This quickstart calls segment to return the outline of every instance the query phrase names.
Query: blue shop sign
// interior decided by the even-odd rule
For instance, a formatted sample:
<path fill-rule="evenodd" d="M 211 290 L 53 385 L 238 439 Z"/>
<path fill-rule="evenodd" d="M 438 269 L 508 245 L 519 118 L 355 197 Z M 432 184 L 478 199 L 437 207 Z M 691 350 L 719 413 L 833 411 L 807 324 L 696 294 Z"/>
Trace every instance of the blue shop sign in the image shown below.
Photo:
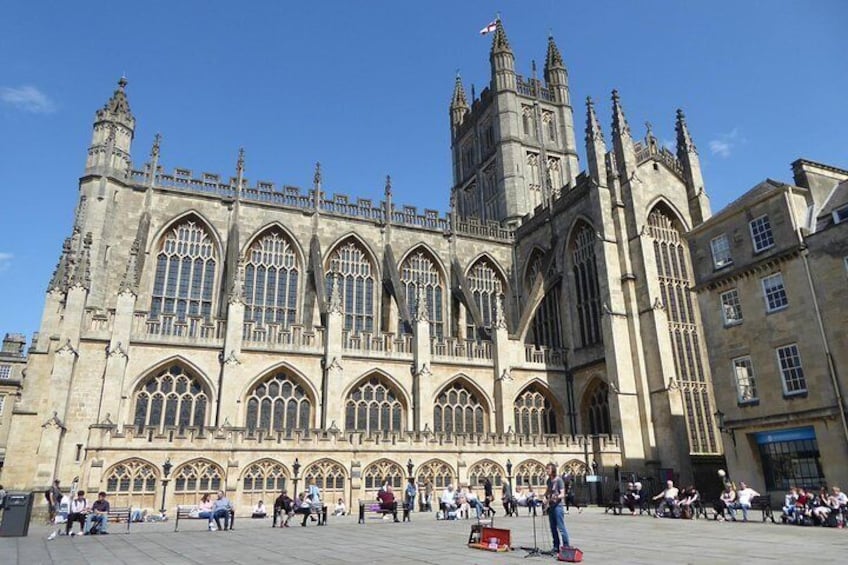
<path fill-rule="evenodd" d="M 811 425 L 810 427 L 797 428 L 765 432 L 761 432 L 754 434 L 757 444 L 767 444 L 781 442 L 808 440 L 815 440 L 816 438 L 814 429 Z"/>

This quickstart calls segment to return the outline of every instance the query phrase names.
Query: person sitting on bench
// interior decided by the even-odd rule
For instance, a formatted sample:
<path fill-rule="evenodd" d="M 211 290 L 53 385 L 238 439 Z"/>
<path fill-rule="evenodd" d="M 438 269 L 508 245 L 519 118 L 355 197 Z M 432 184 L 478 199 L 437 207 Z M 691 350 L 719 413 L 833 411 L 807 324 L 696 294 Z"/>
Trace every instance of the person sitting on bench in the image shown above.
<path fill-rule="evenodd" d="M 378 492 L 377 497 L 380 503 L 380 510 L 384 512 L 384 519 L 387 519 L 390 514 L 396 512 L 396 501 L 392 486 L 387 484 L 384 490 L 382 489 Z M 395 516 L 394 521 L 396 522 L 400 521 Z"/>
<path fill-rule="evenodd" d="M 305 527 L 308 520 L 311 514 L 312 508 L 312 499 L 310 495 L 305 492 L 298 497 L 297 507 L 294 511 L 295 514 L 302 514 L 303 518 L 301 526 Z"/>
<path fill-rule="evenodd" d="M 74 522 L 78 522 L 80 525 L 80 533 L 82 534 L 85 530 L 86 514 L 88 510 L 88 504 L 84 496 L 85 492 L 80 490 L 70 504 L 70 510 L 66 524 L 66 535 L 72 535 L 72 527 Z"/>
<path fill-rule="evenodd" d="M 441 509 L 444 514 L 444 519 L 450 519 L 449 513 L 453 512 L 455 518 L 457 509 L 456 494 L 452 484 L 448 484 L 443 493 L 440 502 Z"/>
<path fill-rule="evenodd" d="M 623 503 L 634 516 L 636 513 L 637 505 L 639 504 L 640 496 L 639 491 L 641 487 L 640 483 L 629 482 L 626 491 L 623 497 Z"/>
<path fill-rule="evenodd" d="M 658 505 L 655 517 L 658 518 L 663 517 L 666 509 L 669 509 L 673 518 L 678 502 L 679 489 L 676 487 L 671 479 L 666 482 L 666 489 L 657 495 L 653 497 L 653 500 L 661 500 L 660 504 Z"/>
<path fill-rule="evenodd" d="M 108 522 L 108 515 L 110 508 L 109 502 L 106 499 L 106 493 L 101 491 L 98 495 L 98 499 L 92 505 L 91 510 L 86 517 L 84 535 L 90 535 L 95 533 L 108 534 L 107 528 Z"/>
<path fill-rule="evenodd" d="M 736 495 L 737 499 L 735 504 L 729 506 L 730 514 L 733 521 L 736 521 L 736 515 L 735 511 L 738 509 L 742 509 L 743 519 L 744 523 L 748 521 L 748 512 L 751 508 L 751 502 L 754 497 L 760 496 L 760 493 L 749 487 L 745 483 L 740 481 L 740 487 Z"/>
<path fill-rule="evenodd" d="M 208 493 L 204 493 L 198 506 L 197 517 L 201 519 L 206 518 L 208 522 L 207 525 L 208 530 L 213 530 L 213 504 Z"/>
<path fill-rule="evenodd" d="M 220 519 L 224 517 L 224 526 L 223 530 L 225 531 L 230 529 L 230 514 L 232 510 L 232 506 L 230 502 L 223 491 L 219 490 L 217 493 L 217 498 L 213 505 L 212 513 L 212 517 L 216 524 L 218 530 L 221 531 L 221 526 Z"/>
<path fill-rule="evenodd" d="M 700 495 L 698 491 L 693 485 L 688 485 L 680 494 L 681 498 L 679 504 L 682 518 L 690 519 L 695 516 L 695 507 L 700 499 Z"/>

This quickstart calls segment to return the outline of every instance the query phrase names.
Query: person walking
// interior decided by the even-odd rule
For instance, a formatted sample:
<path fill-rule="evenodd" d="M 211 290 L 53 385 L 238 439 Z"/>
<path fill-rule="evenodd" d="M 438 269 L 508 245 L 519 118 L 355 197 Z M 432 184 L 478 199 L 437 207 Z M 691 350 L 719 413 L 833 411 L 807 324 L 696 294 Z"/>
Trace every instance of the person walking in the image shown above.
<path fill-rule="evenodd" d="M 565 526 L 563 502 L 565 491 L 565 486 L 562 477 L 558 475 L 557 468 L 553 463 L 548 463 L 547 468 L 548 477 L 546 485 L 545 499 L 547 503 L 549 522 L 553 544 L 553 551 L 555 555 L 559 554 L 560 548 L 569 547 L 570 543 L 569 537 Z"/>

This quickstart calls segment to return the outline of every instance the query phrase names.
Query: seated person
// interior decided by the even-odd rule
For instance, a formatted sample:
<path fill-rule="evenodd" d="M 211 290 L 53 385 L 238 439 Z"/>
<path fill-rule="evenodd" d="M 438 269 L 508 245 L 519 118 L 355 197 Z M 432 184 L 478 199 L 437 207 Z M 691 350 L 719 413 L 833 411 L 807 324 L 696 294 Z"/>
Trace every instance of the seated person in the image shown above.
<path fill-rule="evenodd" d="M 276 520 L 279 518 L 281 523 L 281 527 L 289 527 L 289 521 L 294 514 L 295 504 L 293 499 L 288 495 L 286 490 L 283 490 L 276 500 L 275 499 L 273 522 L 272 527 L 276 524 Z M 285 515 L 285 520 L 281 519 Z"/>
<path fill-rule="evenodd" d="M 385 490 L 380 490 L 377 495 L 377 497 L 380 503 L 380 507 L 381 511 L 392 513 L 396 512 L 396 499 L 391 485 L 386 485 Z M 397 522 L 399 521 L 395 516 L 394 521 Z M 385 518 L 390 514 L 384 514 Z"/>
<path fill-rule="evenodd" d="M 311 514 L 312 508 L 312 497 L 305 492 L 300 494 L 298 500 L 294 513 L 303 515 L 303 520 L 301 524 L 305 528 L 307 521 Z M 289 522 L 287 518 L 286 523 Z"/>
<path fill-rule="evenodd" d="M 632 515 L 636 515 L 636 509 L 640 500 L 640 495 L 638 485 L 641 487 L 641 483 L 634 483 L 630 482 L 627 487 L 623 497 L 623 505 L 629 509 Z"/>
<path fill-rule="evenodd" d="M 681 511 L 681 517 L 689 519 L 693 518 L 695 514 L 695 507 L 700 499 L 700 495 L 693 485 L 688 485 L 680 494 L 680 499 L 679 504 Z"/>
<path fill-rule="evenodd" d="M 223 491 L 219 490 L 217 493 L 217 497 L 213 504 L 212 511 L 212 517 L 219 531 L 221 530 L 220 518 L 224 518 L 224 530 L 230 529 L 230 519 L 232 510 L 232 506 L 230 502 Z"/>
<path fill-rule="evenodd" d="M 146 511 L 144 509 L 137 507 L 131 507 L 130 514 L 130 522 L 144 522 L 145 520 Z"/>
<path fill-rule="evenodd" d="M 519 486 L 515 496 L 515 501 L 517 506 L 522 507 L 528 507 L 527 495 L 524 491 L 522 487 Z"/>
<path fill-rule="evenodd" d="M 516 502 L 515 498 L 512 493 L 511 489 L 508 483 L 504 483 L 502 487 L 502 503 L 504 507 L 506 515 L 511 515 L 515 512 Z"/>
<path fill-rule="evenodd" d="M 782 508 L 783 513 L 782 518 L 784 522 L 794 522 L 797 515 L 796 510 L 796 505 L 798 498 L 798 489 L 793 486 L 788 491 L 784 498 L 784 504 Z"/>
<path fill-rule="evenodd" d="M 82 534 L 85 530 L 85 525 L 86 515 L 88 511 L 88 504 L 84 496 L 85 492 L 80 490 L 70 504 L 70 511 L 66 523 L 65 535 L 73 535 L 72 528 L 74 522 L 78 522 L 80 526 L 80 533 Z"/>
<path fill-rule="evenodd" d="M 660 493 L 654 496 L 652 500 L 660 500 L 655 516 L 657 518 L 663 517 L 666 509 L 668 509 L 673 517 L 678 504 L 679 489 L 675 487 L 673 481 L 669 480 L 666 483 L 666 488 Z"/>
<path fill-rule="evenodd" d="M 476 518 L 479 520 L 481 516 L 485 511 L 485 508 L 483 504 L 479 499 L 476 494 L 471 487 L 467 487 L 469 488 L 464 489 L 464 495 L 468 505 L 475 510 L 476 514 Z"/>
<path fill-rule="evenodd" d="M 448 519 L 451 512 L 455 512 L 457 508 L 456 494 L 452 484 L 448 484 L 442 495 L 440 502 L 440 506 L 444 514 L 444 519 Z"/>
<path fill-rule="evenodd" d="M 91 511 L 86 514 L 85 527 L 84 535 L 90 535 L 95 533 L 108 534 L 107 528 L 108 524 L 108 513 L 110 509 L 109 503 L 106 499 L 106 493 L 101 491 L 98 495 L 98 499 L 91 505 Z"/>
<path fill-rule="evenodd" d="M 744 523 L 748 521 L 748 512 L 751 508 L 751 502 L 754 497 L 760 496 L 760 493 L 749 487 L 744 482 L 740 482 L 740 488 L 736 494 L 736 502 L 732 505 L 729 508 L 732 520 L 736 521 L 735 510 L 740 509 L 742 510 L 743 518 Z"/>
<path fill-rule="evenodd" d="M 343 499 L 339 498 L 335 507 L 333 515 L 336 516 L 346 516 L 347 512 L 346 506 Z"/>
<path fill-rule="evenodd" d="M 209 530 L 213 530 L 213 503 L 208 493 L 204 493 L 197 508 L 197 518 L 203 518 L 207 519 L 207 526 Z"/>
<path fill-rule="evenodd" d="M 725 521 L 725 511 L 729 511 L 729 510 L 736 500 L 736 493 L 731 483 L 727 483 L 718 501 L 714 504 L 715 518 L 720 521 Z"/>
<path fill-rule="evenodd" d="M 263 501 L 260 500 L 253 509 L 252 513 L 251 518 L 257 519 L 266 518 L 267 514 L 266 508 Z"/>

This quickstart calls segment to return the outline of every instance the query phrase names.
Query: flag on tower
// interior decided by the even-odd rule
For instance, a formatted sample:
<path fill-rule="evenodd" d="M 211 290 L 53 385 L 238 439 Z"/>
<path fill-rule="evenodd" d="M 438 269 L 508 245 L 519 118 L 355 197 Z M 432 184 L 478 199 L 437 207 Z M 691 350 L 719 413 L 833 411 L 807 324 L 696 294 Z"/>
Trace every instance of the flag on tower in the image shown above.
<path fill-rule="evenodd" d="M 480 30 L 480 34 L 482 35 L 486 35 L 487 34 L 495 31 L 497 27 L 497 20 L 495 20 L 490 23 Z"/>

